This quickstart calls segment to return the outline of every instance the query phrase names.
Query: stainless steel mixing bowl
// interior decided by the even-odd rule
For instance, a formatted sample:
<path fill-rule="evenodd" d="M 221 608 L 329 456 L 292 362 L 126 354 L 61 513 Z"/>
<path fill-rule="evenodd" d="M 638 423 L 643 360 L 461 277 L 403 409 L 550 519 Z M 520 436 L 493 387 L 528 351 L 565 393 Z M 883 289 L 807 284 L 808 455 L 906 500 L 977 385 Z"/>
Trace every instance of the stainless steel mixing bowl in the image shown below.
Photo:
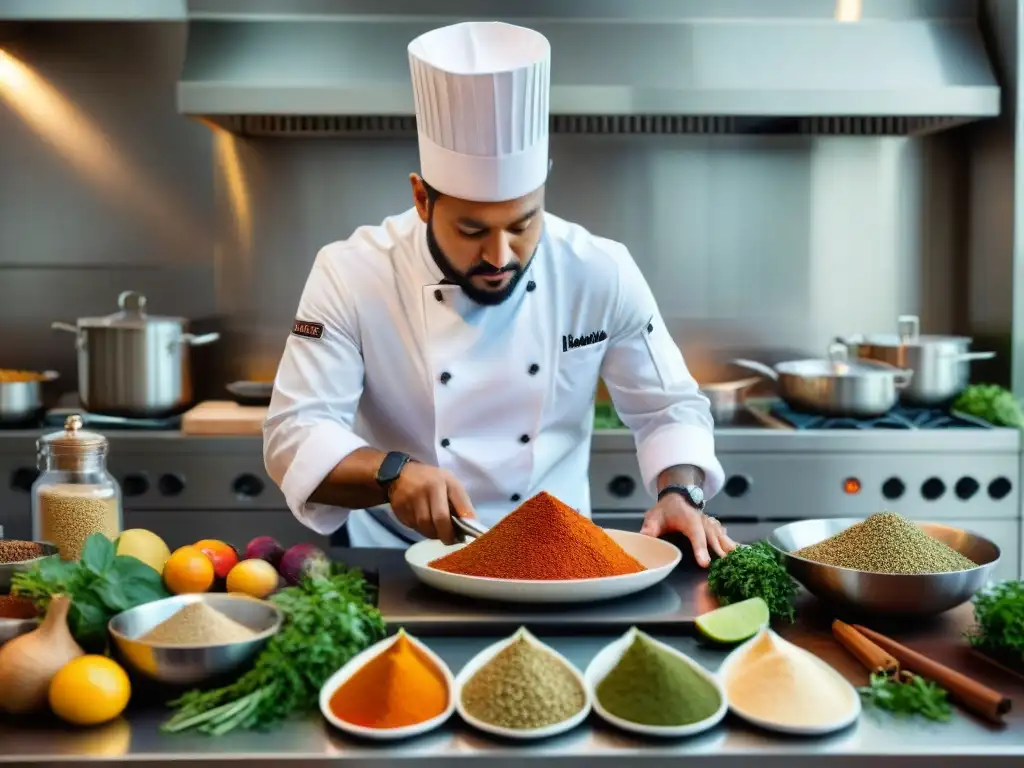
<path fill-rule="evenodd" d="M 10 590 L 12 577 L 16 572 L 28 570 L 33 565 L 45 558 L 58 552 L 58 548 L 52 544 L 39 542 L 39 546 L 42 548 L 43 554 L 39 557 L 31 560 L 12 563 L 0 563 L 0 594 L 7 594 Z"/>
<path fill-rule="evenodd" d="M 281 626 L 284 614 L 270 602 L 235 594 L 211 594 L 179 595 L 139 606 L 119 614 L 110 620 L 108 629 L 118 653 L 130 668 L 154 680 L 175 685 L 193 685 L 234 672 L 249 664 Z M 173 646 L 153 644 L 138 639 L 188 604 L 200 601 L 257 633 L 253 638 L 245 641 L 214 645 Z"/>
<path fill-rule="evenodd" d="M 826 565 L 795 556 L 793 552 L 824 540 L 859 522 L 861 518 L 807 519 L 776 528 L 767 541 L 781 553 L 789 573 L 810 592 L 821 600 L 864 613 L 880 615 L 924 616 L 942 613 L 967 601 L 987 583 L 1000 559 L 1000 550 L 996 544 L 977 534 L 937 523 L 914 523 L 926 533 L 977 563 L 979 567 L 959 572 L 918 575 L 880 574 Z"/>

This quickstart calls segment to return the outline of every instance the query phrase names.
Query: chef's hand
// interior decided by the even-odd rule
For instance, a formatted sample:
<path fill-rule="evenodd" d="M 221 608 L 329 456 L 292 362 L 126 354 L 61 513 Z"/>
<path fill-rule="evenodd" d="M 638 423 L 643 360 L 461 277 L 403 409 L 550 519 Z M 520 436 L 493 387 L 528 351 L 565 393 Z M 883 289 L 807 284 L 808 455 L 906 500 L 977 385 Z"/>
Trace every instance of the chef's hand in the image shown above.
<path fill-rule="evenodd" d="M 396 517 L 405 525 L 430 539 L 439 539 L 446 544 L 455 543 L 457 539 L 451 517 L 452 508 L 460 518 L 475 518 L 475 513 L 467 492 L 450 472 L 423 463 L 409 462 L 404 467 L 400 475 L 389 487 L 389 500 Z"/>
<path fill-rule="evenodd" d="M 683 533 L 691 543 L 697 562 L 703 567 L 707 567 L 710 562 L 708 550 L 709 546 L 721 558 L 737 547 L 736 543 L 727 536 L 725 527 L 714 517 L 710 517 L 690 506 L 680 494 L 671 493 L 665 495 L 657 504 L 646 513 L 641 533 L 656 538 L 672 532 Z"/>

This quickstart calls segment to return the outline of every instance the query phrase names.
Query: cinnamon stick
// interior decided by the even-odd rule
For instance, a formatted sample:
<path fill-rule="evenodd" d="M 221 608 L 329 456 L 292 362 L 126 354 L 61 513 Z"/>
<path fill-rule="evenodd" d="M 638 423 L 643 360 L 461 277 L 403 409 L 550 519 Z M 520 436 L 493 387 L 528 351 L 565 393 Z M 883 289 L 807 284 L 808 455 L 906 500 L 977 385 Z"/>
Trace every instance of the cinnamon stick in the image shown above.
<path fill-rule="evenodd" d="M 833 634 L 837 641 L 861 663 L 871 673 L 882 672 L 888 674 L 896 674 L 899 670 L 899 661 L 894 657 L 858 631 L 852 626 L 836 618 L 832 625 Z"/>
<path fill-rule="evenodd" d="M 992 722 L 1002 724 L 1002 717 L 1011 710 L 1011 700 L 999 692 L 896 642 L 889 638 L 861 625 L 853 625 L 856 630 L 894 656 L 904 668 L 932 681 L 947 690 L 952 698 L 967 709 Z"/>

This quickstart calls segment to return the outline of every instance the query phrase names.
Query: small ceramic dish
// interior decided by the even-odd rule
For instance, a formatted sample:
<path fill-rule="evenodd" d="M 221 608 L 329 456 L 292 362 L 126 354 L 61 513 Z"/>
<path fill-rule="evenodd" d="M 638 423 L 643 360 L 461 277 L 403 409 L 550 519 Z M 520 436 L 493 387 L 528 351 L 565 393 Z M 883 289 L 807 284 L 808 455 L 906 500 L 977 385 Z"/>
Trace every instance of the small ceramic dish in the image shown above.
<path fill-rule="evenodd" d="M 847 728 L 859 718 L 862 708 L 860 697 L 856 690 L 839 672 L 813 654 L 797 646 L 793 646 L 796 650 L 805 655 L 812 662 L 818 665 L 824 673 L 830 676 L 837 682 L 837 686 L 848 695 L 850 702 L 849 712 L 843 717 L 832 723 L 809 726 L 795 726 L 764 719 L 745 711 L 730 700 L 729 707 L 734 714 L 750 723 L 763 729 L 788 734 L 802 736 L 813 736 L 829 734 Z M 770 629 L 766 628 L 738 647 L 728 655 L 721 665 L 718 675 L 724 688 L 728 692 L 729 675 L 732 669 L 766 632 L 775 641 L 787 642 Z"/>
<path fill-rule="evenodd" d="M 594 711 L 604 720 L 620 729 L 648 736 L 671 738 L 694 735 L 715 727 L 725 716 L 728 710 L 727 694 L 718 678 L 684 653 L 641 632 L 634 627 L 618 639 L 604 647 L 594 658 L 586 669 L 585 678 L 592 695 Z M 719 707 L 711 716 L 695 723 L 676 726 L 655 726 L 638 723 L 623 719 L 607 711 L 601 704 L 597 694 L 598 686 L 616 666 L 638 635 L 643 637 L 687 664 L 713 685 L 719 693 L 720 701 Z"/>
<path fill-rule="evenodd" d="M 361 738 L 381 741 L 406 739 L 426 733 L 444 724 L 455 710 L 456 684 L 452 672 L 444 661 L 414 636 L 405 633 L 406 638 L 436 666 L 443 676 L 448 692 L 448 703 L 444 711 L 432 719 L 412 725 L 396 728 L 371 728 L 350 723 L 339 718 L 331 711 L 330 702 L 334 693 L 359 670 L 394 644 L 401 635 L 397 634 L 380 641 L 353 657 L 329 678 L 320 689 L 319 706 L 325 719 L 332 725 L 340 730 Z"/>
<path fill-rule="evenodd" d="M 515 634 L 482 650 L 463 667 L 456 679 L 457 692 L 456 701 L 456 708 L 461 718 L 467 723 L 478 730 L 507 739 L 524 740 L 544 739 L 570 731 L 585 720 L 591 710 L 592 702 L 590 691 L 583 676 L 575 666 L 559 652 L 543 643 L 524 628 L 520 628 Z M 470 679 L 502 651 L 523 637 L 537 647 L 552 654 L 574 674 L 584 694 L 584 706 L 576 713 L 566 720 L 539 728 L 529 729 L 511 729 L 487 723 L 478 719 L 465 710 L 462 700 L 462 690 Z"/>

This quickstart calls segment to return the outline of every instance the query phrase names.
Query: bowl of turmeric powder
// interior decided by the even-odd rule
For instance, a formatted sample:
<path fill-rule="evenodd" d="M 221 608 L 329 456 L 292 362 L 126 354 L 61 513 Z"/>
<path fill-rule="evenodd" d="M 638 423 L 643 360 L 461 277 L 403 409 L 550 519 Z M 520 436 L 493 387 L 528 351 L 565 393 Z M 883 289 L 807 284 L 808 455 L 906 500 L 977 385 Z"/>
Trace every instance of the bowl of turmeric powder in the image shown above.
<path fill-rule="evenodd" d="M 544 491 L 525 502 L 481 536 L 468 543 L 447 546 L 438 541 L 422 541 L 406 550 L 405 560 L 421 582 L 442 591 L 475 598 L 518 603 L 584 603 L 620 597 L 642 591 L 666 579 L 683 558 L 679 549 L 672 543 L 633 532 L 604 529 Z"/>

